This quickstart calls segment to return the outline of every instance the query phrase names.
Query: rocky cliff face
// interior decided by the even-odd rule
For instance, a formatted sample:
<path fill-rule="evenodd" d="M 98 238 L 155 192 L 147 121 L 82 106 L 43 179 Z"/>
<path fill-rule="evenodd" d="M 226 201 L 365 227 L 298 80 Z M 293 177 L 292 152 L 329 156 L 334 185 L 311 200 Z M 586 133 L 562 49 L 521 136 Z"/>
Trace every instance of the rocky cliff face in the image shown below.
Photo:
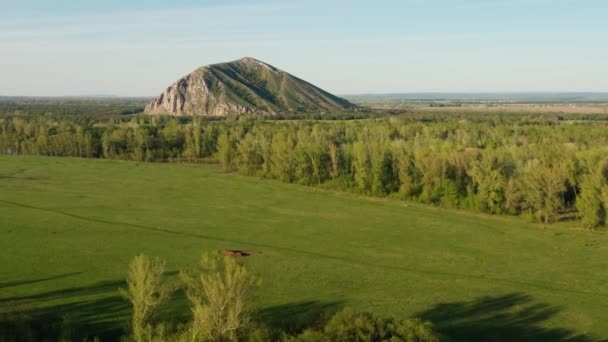
<path fill-rule="evenodd" d="M 311 112 L 342 111 L 356 106 L 290 74 L 265 63 L 252 58 L 244 58 L 233 62 L 208 65 L 200 68 L 180 79 L 169 87 L 146 107 L 146 113 L 151 114 L 225 116 L 231 114 L 263 114 L 272 115 L 280 113 L 299 112 Z"/>

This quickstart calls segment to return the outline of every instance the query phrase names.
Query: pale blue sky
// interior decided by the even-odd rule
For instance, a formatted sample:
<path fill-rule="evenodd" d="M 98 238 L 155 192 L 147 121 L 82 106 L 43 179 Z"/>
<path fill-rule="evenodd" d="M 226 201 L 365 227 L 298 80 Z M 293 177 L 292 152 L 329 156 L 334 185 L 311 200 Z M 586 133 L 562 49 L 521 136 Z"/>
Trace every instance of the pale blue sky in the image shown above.
<path fill-rule="evenodd" d="M 338 94 L 412 92 L 579 91 L 608 91 L 608 0 L 443 0 L 359 1 L 325 0 L 289 1 L 121 0 L 90 1 L 78 0 L 0 0 L 0 95 L 64 95 L 109 94 L 136 96 L 155 96 L 178 78 L 203 65 L 251 56 L 267 62 Z"/>

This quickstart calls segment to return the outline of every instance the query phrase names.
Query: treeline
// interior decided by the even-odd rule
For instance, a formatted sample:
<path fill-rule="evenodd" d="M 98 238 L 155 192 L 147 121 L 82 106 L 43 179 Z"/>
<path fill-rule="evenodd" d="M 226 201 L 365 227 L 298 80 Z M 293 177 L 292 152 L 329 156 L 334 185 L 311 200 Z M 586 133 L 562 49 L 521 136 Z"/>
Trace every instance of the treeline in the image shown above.
<path fill-rule="evenodd" d="M 92 97 L 88 98 L 82 97 L 4 97 L 0 96 L 0 116 L 5 115 L 17 116 L 30 115 L 91 115 L 100 116 L 137 114 L 143 112 L 146 105 L 151 99 L 146 98 L 125 98 L 103 97 Z"/>
<path fill-rule="evenodd" d="M 63 118 L 40 116 L 0 118 L 0 153 L 121 159 L 143 161 L 197 161 L 205 159 L 219 162 L 226 171 L 314 186 L 318 186 L 376 196 L 386 196 L 455 208 L 461 208 L 495 214 L 521 215 L 543 223 L 580 218 L 582 225 L 588 229 L 606 225 L 608 212 L 608 126 L 602 121 L 566 121 L 557 116 L 517 117 L 495 115 L 463 117 L 425 116 L 426 120 L 418 120 L 415 114 L 374 119 L 347 121 L 281 121 L 246 118 L 217 121 L 203 121 L 199 119 L 138 116 L 121 119 Z"/>

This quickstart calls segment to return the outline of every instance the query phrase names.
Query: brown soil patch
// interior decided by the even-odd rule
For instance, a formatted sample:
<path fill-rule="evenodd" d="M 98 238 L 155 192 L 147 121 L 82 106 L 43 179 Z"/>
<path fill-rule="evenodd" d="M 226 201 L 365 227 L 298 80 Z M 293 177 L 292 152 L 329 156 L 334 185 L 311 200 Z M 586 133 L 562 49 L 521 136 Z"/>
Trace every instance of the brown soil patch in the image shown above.
<path fill-rule="evenodd" d="M 234 257 L 244 257 L 259 254 L 261 254 L 261 251 L 257 250 L 233 250 L 225 249 L 221 251 L 221 252 L 223 256 Z"/>

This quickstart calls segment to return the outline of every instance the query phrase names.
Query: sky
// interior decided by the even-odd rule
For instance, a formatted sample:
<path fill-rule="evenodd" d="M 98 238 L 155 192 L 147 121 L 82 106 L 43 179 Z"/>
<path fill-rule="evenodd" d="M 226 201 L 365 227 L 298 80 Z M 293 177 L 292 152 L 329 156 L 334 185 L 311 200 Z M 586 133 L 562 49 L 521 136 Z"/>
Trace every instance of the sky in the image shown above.
<path fill-rule="evenodd" d="M 0 0 L 0 95 L 23 96 L 107 95 L 132 96 L 155 96 L 180 77 L 203 65 L 233 60 L 248 56 L 264 61 L 337 94 L 436 92 L 608 91 L 608 0 L 349 0 L 251 0 L 174 0 L 170 1 L 152 0 Z"/>

